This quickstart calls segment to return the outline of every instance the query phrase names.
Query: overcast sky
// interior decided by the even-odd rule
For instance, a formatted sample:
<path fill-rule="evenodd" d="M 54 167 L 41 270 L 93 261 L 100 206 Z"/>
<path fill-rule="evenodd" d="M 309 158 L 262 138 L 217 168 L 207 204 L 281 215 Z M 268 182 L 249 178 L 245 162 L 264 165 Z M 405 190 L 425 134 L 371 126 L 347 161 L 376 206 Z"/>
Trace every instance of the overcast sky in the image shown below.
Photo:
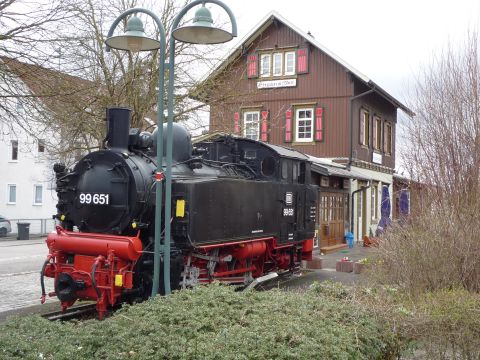
<path fill-rule="evenodd" d="M 237 40 L 231 41 L 234 45 L 264 18 L 271 10 L 275 10 L 305 32 L 310 31 L 319 42 L 345 61 L 380 85 L 400 100 L 405 100 L 407 84 L 422 64 L 428 63 L 434 52 L 438 52 L 448 41 L 456 43 L 462 41 L 468 28 L 479 27 L 480 21 L 480 0 L 404 0 L 400 1 L 380 0 L 316 0 L 222 0 L 231 8 L 237 20 L 239 35 Z M 211 6 L 213 12 L 215 6 Z"/>

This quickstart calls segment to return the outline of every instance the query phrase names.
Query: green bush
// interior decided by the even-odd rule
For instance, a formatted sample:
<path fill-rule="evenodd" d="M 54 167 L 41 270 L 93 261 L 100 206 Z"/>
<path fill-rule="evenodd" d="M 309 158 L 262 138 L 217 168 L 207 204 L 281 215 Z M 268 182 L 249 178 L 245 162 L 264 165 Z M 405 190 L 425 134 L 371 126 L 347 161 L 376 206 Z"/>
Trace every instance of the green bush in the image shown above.
<path fill-rule="evenodd" d="M 332 296 L 324 296 L 325 289 L 316 288 L 303 292 L 285 292 L 278 290 L 263 292 L 250 291 L 237 293 L 233 288 L 215 285 L 175 293 L 168 297 L 159 297 L 141 304 L 124 308 L 113 316 L 101 322 L 94 320 L 79 322 L 50 322 L 39 317 L 13 318 L 0 326 L 0 358 L 5 359 L 151 359 L 383 359 L 394 358 L 398 349 L 396 338 L 390 327 L 374 317 L 362 307 L 351 302 L 339 288 L 329 292 Z"/>

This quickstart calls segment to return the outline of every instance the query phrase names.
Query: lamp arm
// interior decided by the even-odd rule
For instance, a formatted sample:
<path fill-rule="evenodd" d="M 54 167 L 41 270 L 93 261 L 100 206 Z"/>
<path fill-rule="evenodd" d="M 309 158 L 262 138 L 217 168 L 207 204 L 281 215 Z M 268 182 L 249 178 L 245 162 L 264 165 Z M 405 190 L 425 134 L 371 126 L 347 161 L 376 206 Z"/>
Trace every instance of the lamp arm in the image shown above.
<path fill-rule="evenodd" d="M 187 12 L 192 8 L 200 4 L 211 3 L 215 4 L 223 8 L 228 15 L 231 23 L 232 29 L 231 33 L 233 37 L 237 37 L 237 27 L 236 20 L 230 8 L 220 0 L 195 0 L 189 4 L 184 7 L 177 15 L 173 23 L 171 34 L 179 26 L 180 21 Z"/>
<path fill-rule="evenodd" d="M 160 19 L 156 14 L 151 11 L 147 9 L 141 8 L 133 8 L 125 11 L 117 17 L 111 26 L 107 35 L 107 38 L 111 37 L 114 31 L 120 22 L 122 20 L 129 15 L 136 13 L 143 13 L 148 15 L 153 18 L 156 24 L 160 34 L 160 51 L 165 53 L 166 43 L 166 34 L 165 29 Z M 106 51 L 109 52 L 111 48 L 106 44 Z"/>

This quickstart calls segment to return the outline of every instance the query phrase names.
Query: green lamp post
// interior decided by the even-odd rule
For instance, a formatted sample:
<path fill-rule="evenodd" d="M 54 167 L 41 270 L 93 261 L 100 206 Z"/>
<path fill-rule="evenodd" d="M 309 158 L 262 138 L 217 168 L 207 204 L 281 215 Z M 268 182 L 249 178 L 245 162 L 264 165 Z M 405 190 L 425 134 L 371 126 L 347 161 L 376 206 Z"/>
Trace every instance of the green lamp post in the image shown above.
<path fill-rule="evenodd" d="M 165 231 L 163 247 L 160 242 L 162 221 L 161 217 L 162 201 L 162 187 L 160 181 L 161 176 L 157 177 L 155 225 L 154 272 L 152 291 L 152 297 L 158 293 L 160 275 L 160 252 L 163 252 L 163 262 L 165 294 L 171 294 L 170 277 L 171 221 L 172 169 L 172 157 L 173 149 L 172 136 L 173 120 L 175 40 L 195 44 L 216 44 L 226 42 L 237 36 L 237 27 L 235 17 L 229 8 L 219 0 L 196 0 L 185 6 L 176 16 L 172 26 L 172 33 L 170 39 L 169 62 L 165 65 L 165 51 L 166 45 L 164 28 L 159 18 L 150 11 L 142 8 L 136 8 L 125 11 L 115 20 L 110 29 L 106 40 L 107 52 L 110 48 L 133 51 L 139 51 L 160 50 L 159 65 L 159 87 L 157 117 L 157 174 L 161 174 L 163 170 L 163 143 L 164 67 L 168 69 L 169 73 L 167 99 L 167 108 L 168 112 L 166 140 L 165 203 L 164 219 Z M 137 13 L 145 13 L 153 18 L 160 32 L 160 41 L 146 37 L 144 33 L 142 21 L 135 15 L 128 20 L 126 29 L 124 34 L 119 36 L 112 36 L 115 29 L 120 21 L 129 15 Z M 229 16 L 232 29 L 231 33 L 212 26 L 213 22 L 210 11 L 205 7 L 205 3 L 211 3 L 221 6 Z M 190 9 L 199 4 L 203 4 L 196 12 L 192 25 L 178 27 L 181 20 Z"/>

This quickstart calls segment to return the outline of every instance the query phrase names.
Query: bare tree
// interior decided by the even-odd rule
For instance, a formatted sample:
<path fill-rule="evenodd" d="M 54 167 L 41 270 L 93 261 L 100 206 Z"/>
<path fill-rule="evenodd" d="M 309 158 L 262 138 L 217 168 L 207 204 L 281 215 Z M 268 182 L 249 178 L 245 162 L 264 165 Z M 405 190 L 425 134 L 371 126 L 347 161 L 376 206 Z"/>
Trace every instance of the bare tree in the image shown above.
<path fill-rule="evenodd" d="M 36 128 L 52 129 L 63 137 L 61 142 L 52 140 L 48 146 L 55 154 L 70 153 L 77 151 L 89 151 L 100 146 L 104 136 L 105 107 L 118 105 L 131 107 L 133 111 L 132 127 L 145 127 L 144 118 L 151 118 L 155 123 L 158 88 L 158 52 L 148 52 L 135 54 L 114 50 L 109 53 L 105 52 L 104 43 L 109 27 L 115 17 L 126 9 L 139 6 L 151 9 L 160 16 L 168 35 L 175 16 L 190 0 L 166 0 L 160 4 L 150 0 L 88 0 L 81 2 L 74 0 L 61 0 L 59 12 L 67 15 L 49 24 L 54 35 L 47 41 L 43 41 L 37 53 L 45 55 L 48 61 L 25 61 L 42 67 L 17 66 L 17 70 L 22 67 L 21 77 L 34 93 L 22 95 L 30 108 L 36 108 Z M 176 67 L 175 72 L 175 120 L 195 119 L 196 114 L 206 106 L 202 103 L 192 101 L 189 97 L 188 89 L 194 87 L 199 79 L 218 59 L 218 46 L 198 46 L 177 42 L 175 50 Z M 158 36 L 158 31 L 150 19 L 142 17 L 149 36 Z M 19 93 L 18 89 L 8 88 L 5 92 L 12 101 L 18 101 Z M 127 22 L 125 22 L 118 27 L 120 32 Z M 15 112 L 11 118 L 18 123 Z M 36 135 L 39 131 L 31 131 L 32 135 Z"/>
<path fill-rule="evenodd" d="M 471 32 L 462 47 L 456 48 L 451 44 L 440 54 L 433 61 L 419 76 L 412 98 L 412 107 L 418 115 L 408 123 L 406 128 L 408 144 L 412 150 L 405 154 L 406 163 L 411 169 L 412 173 L 420 182 L 430 185 L 428 189 L 435 194 L 435 199 L 440 200 L 447 199 L 463 206 L 465 201 L 477 203 L 480 198 L 480 179 L 479 175 L 480 163 L 480 77 L 479 38 L 478 33 Z"/>
<path fill-rule="evenodd" d="M 417 290 L 461 287 L 480 292 L 480 236 L 478 230 L 480 226 L 480 83 L 479 33 L 470 32 L 461 46 L 448 45 L 419 75 L 411 99 L 411 107 L 417 115 L 406 124 L 407 150 L 404 155 L 406 166 L 412 177 L 419 185 L 415 194 L 416 210 L 412 215 L 411 223 L 388 234 L 382 248 L 382 253 L 390 279 L 402 286 Z"/>

